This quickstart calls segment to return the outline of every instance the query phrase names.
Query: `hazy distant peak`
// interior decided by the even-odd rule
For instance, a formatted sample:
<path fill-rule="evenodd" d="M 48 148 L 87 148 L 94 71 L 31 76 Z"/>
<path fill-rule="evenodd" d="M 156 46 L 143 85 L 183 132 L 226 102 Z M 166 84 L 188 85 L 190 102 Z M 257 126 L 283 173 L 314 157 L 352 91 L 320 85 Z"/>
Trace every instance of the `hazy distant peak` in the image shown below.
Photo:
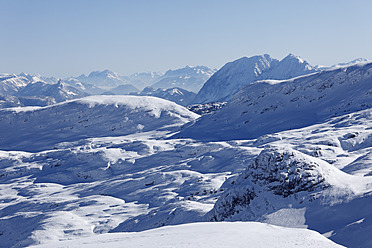
<path fill-rule="evenodd" d="M 351 61 L 344 63 L 340 63 L 330 66 L 319 65 L 315 66 L 317 69 L 322 70 L 334 69 L 342 67 L 346 67 L 352 65 L 362 63 L 366 63 L 371 62 L 371 60 L 364 58 L 358 58 Z"/>

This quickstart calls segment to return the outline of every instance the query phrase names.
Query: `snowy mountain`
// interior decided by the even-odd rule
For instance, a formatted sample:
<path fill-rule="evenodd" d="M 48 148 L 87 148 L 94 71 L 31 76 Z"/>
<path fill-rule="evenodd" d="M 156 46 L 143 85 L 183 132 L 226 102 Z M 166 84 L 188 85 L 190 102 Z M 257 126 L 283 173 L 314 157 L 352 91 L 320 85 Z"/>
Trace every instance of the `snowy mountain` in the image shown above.
<path fill-rule="evenodd" d="M 222 109 L 214 114 L 205 116 L 180 133 L 180 137 L 192 137 L 196 139 L 220 140 L 256 138 L 265 134 L 298 128 L 324 121 L 328 118 L 372 107 L 372 63 L 362 64 L 321 72 L 288 80 L 265 80 L 256 82 L 249 85 L 236 94 L 230 102 Z"/>
<path fill-rule="evenodd" d="M 185 90 L 184 89 L 175 87 L 176 88 L 162 89 L 160 88 L 155 90 L 154 88 L 150 87 L 146 87 L 143 91 L 138 94 L 138 95 L 147 96 L 152 96 L 157 97 L 171 101 L 183 106 L 189 105 L 194 99 L 194 98 L 196 94 L 192 92 Z"/>
<path fill-rule="evenodd" d="M 42 81 L 33 82 L 28 84 L 17 92 L 16 96 L 28 97 L 41 96 L 54 98 L 56 102 L 60 102 L 68 100 L 82 97 L 87 96 L 87 94 L 73 87 L 66 84 L 61 80 L 54 84 L 49 84 Z"/>
<path fill-rule="evenodd" d="M 71 77 L 66 79 L 63 82 L 77 89 L 90 95 L 98 95 L 104 92 L 105 90 L 90 84 L 82 82 L 75 78 Z"/>
<path fill-rule="evenodd" d="M 124 80 L 121 76 L 116 73 L 109 70 L 106 70 L 102 71 L 94 71 L 92 72 L 87 76 L 83 74 L 78 77 L 76 77 L 76 79 L 84 83 L 90 84 L 97 87 L 107 90 L 111 89 L 123 84 L 128 84 L 128 81 Z"/>
<path fill-rule="evenodd" d="M 93 247 L 105 245 L 137 247 L 141 245 L 178 247 L 177 245 L 195 247 L 225 246 L 290 247 L 295 245 L 314 247 L 339 247 L 333 242 L 350 247 L 372 247 L 372 215 L 370 209 L 372 202 L 372 63 L 359 63 L 354 65 L 322 71 L 285 80 L 261 80 L 249 84 L 234 95 L 229 103 L 213 103 L 188 107 L 204 116 L 198 115 L 175 103 L 152 96 L 90 96 L 63 102 L 44 107 L 20 107 L 0 109 L 0 212 L 0 247 L 25 247 L 33 245 L 44 247 Z M 0 95 L 0 104 L 12 103 L 21 104 L 21 98 L 36 102 L 35 94 L 53 95 L 53 89 L 62 92 L 69 87 L 62 82 L 49 84 L 34 76 L 26 75 L 14 77 L 8 74 L 3 77 L 13 94 L 20 94 L 28 85 L 29 96 Z M 242 59 L 238 64 L 251 65 L 253 60 L 257 62 L 252 70 L 260 77 L 278 73 L 280 62 L 266 56 Z M 282 76 L 298 70 L 311 70 L 294 55 L 284 59 L 286 71 L 282 71 Z M 149 94 L 161 92 L 179 97 L 183 91 L 177 88 L 166 90 L 148 90 Z M 232 75 L 240 70 L 242 78 L 255 75 L 235 66 Z M 86 83 L 73 81 L 77 88 L 86 87 Z M 41 95 L 39 101 L 53 98 Z M 65 93 L 71 97 L 77 95 Z"/>
<path fill-rule="evenodd" d="M 160 88 L 164 89 L 175 88 L 175 87 L 180 88 L 196 93 L 201 89 L 203 85 L 216 71 L 215 69 L 212 69 L 205 66 L 197 66 L 193 67 L 188 66 L 175 70 L 168 70 L 163 76 L 159 78 L 157 82 L 151 86 L 155 89 Z"/>
<path fill-rule="evenodd" d="M 164 75 L 163 73 L 157 72 L 144 72 L 140 73 L 135 73 L 129 76 L 122 76 L 122 78 L 126 81 L 128 81 L 137 88 L 141 90 L 145 89 L 144 88 L 153 84 L 157 81 L 158 81 L 160 77 Z"/>
<path fill-rule="evenodd" d="M 0 102 L 0 106 L 3 108 L 9 107 L 26 106 L 44 106 L 71 99 L 83 97 L 88 94 L 61 81 L 54 83 L 48 83 L 42 80 L 40 75 L 32 75 L 22 73 L 18 75 L 12 74 L 0 74 L 0 95 L 2 95 Z"/>
<path fill-rule="evenodd" d="M 102 94 L 121 95 L 127 95 L 131 93 L 134 93 L 139 92 L 139 89 L 138 89 L 131 84 L 123 84 L 125 85 L 120 85 L 114 88 L 107 92 L 102 93 Z"/>
<path fill-rule="evenodd" d="M 30 81 L 26 74 L 22 74 L 18 76 L 14 74 L 0 74 L 0 95 L 12 95 L 16 93 L 20 89 L 26 86 Z"/>
<path fill-rule="evenodd" d="M 237 92 L 249 84 L 256 81 L 266 79 L 275 79 L 279 80 L 292 78 L 298 76 L 308 74 L 316 71 L 316 69 L 300 58 L 294 55 L 290 54 L 280 61 L 265 54 L 266 55 L 254 56 L 249 58 L 245 57 L 239 59 L 228 63 L 215 73 L 204 85 L 195 98 L 194 103 L 206 103 L 220 101 L 228 101 Z"/>

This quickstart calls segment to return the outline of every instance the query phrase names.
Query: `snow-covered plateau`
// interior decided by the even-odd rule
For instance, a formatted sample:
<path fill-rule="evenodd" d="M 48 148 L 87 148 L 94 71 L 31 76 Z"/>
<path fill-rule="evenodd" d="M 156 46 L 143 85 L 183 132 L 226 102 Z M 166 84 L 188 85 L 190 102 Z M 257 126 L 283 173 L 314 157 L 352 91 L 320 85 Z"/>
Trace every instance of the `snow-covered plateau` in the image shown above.
<path fill-rule="evenodd" d="M 92 248 L 96 247 L 109 246 L 113 248 L 125 247 L 132 248 L 143 247 L 162 248 L 166 247 L 177 248 L 205 248 L 246 247 L 265 248 L 269 247 L 278 248 L 286 247 L 290 248 L 295 247 L 341 248 L 342 246 L 336 244 L 317 233 L 309 230 L 280 227 L 267 224 L 252 222 L 242 222 L 226 223 L 200 223 L 186 224 L 175 226 L 164 227 L 147 231 L 115 234 L 104 234 L 99 236 L 68 241 L 58 242 L 44 245 L 32 246 L 35 248 L 43 248 L 52 247 L 58 248 L 67 247 L 72 248 L 77 247 Z"/>
<path fill-rule="evenodd" d="M 286 80 L 264 80 L 251 83 L 235 94 L 230 102 L 195 106 L 205 115 L 201 116 L 173 102 L 150 96 L 124 96 L 112 95 L 90 96 L 41 107 L 20 107 L 0 109 L 0 247 L 100 247 L 107 245 L 114 247 L 362 247 L 372 247 L 372 131 L 372 63 L 362 63 L 313 73 Z"/>

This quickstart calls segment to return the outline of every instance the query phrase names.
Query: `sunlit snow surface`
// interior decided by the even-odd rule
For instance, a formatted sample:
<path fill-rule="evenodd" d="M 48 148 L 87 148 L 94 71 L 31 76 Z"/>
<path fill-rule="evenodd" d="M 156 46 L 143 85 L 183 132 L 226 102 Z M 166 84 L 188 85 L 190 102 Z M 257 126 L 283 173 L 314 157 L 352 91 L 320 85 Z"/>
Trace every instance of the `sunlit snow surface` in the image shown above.
<path fill-rule="evenodd" d="M 266 224 L 251 222 L 237 223 L 199 223 L 165 227 L 136 233 L 105 234 L 91 238 L 80 239 L 37 246 L 34 248 L 51 247 L 58 248 L 67 247 L 71 248 L 76 247 L 90 248 L 108 246 L 112 248 L 119 247 L 125 247 L 132 248 L 143 247 L 162 248 L 166 247 L 179 248 L 202 248 L 219 247 L 223 248 L 230 247 L 245 247 L 264 248 L 271 247 L 275 248 L 308 247 L 330 248 L 343 247 L 336 244 L 317 233 L 313 231 L 302 229 L 296 229 L 274 226 Z"/>
<path fill-rule="evenodd" d="M 65 240 L 86 237 L 86 241 L 74 241 L 72 245 L 79 246 L 85 242 L 94 246 L 102 242 L 119 246 L 121 240 L 139 240 L 145 244 L 153 239 L 162 241 L 159 235 L 170 233 L 186 244 L 189 238 L 193 248 L 192 237 L 200 237 L 194 241 L 204 242 L 201 237 L 214 234 L 216 245 L 225 232 L 225 226 L 191 226 L 161 229 L 135 234 L 103 234 L 109 232 L 141 231 L 163 226 L 210 220 L 217 200 L 226 199 L 226 193 L 234 189 L 233 179 L 244 177 L 245 171 L 261 152 L 262 162 L 267 154 L 270 158 L 272 148 L 280 155 L 282 151 L 293 150 L 297 161 L 303 162 L 305 170 L 299 172 L 327 178 L 326 182 L 332 187 L 325 191 L 310 188 L 287 197 L 256 192 L 260 199 L 266 199 L 271 209 L 253 211 L 253 215 L 247 214 L 245 205 L 239 205 L 224 219 L 259 221 L 290 227 L 307 227 L 315 230 L 338 242 L 351 246 L 372 244 L 368 234 L 372 229 L 372 214 L 369 210 L 372 187 L 371 145 L 372 129 L 372 110 L 368 109 L 332 118 L 322 123 L 302 128 L 261 136 L 256 139 L 207 142 L 181 138 L 170 138 L 183 124 L 194 121 L 198 116 L 171 102 L 151 97 L 119 97 L 101 96 L 87 98 L 36 109 L 0 110 L 0 129 L 3 134 L 0 139 L 0 244 L 5 247 L 20 247 Z M 266 235 L 244 236 L 244 243 L 250 236 L 253 243 L 263 236 L 262 245 L 273 247 L 283 241 L 289 248 L 293 244 L 304 245 L 300 241 L 309 241 L 309 246 L 328 247 L 317 241 L 332 244 L 315 233 L 303 230 L 280 228 L 261 224 L 247 223 L 247 232 L 262 232 Z M 246 229 L 231 225 L 231 233 L 238 233 Z M 308 163 L 316 163 L 315 170 L 307 171 Z M 232 242 L 241 242 L 232 236 L 226 239 Z M 286 172 L 282 172 L 273 178 L 281 178 Z M 304 201 L 299 205 L 298 197 L 304 197 Z M 278 198 L 278 204 L 270 200 Z M 311 221 L 318 218 L 324 222 Z M 242 184 L 237 184 L 237 193 Z M 263 165 L 271 168 L 270 163 Z"/>

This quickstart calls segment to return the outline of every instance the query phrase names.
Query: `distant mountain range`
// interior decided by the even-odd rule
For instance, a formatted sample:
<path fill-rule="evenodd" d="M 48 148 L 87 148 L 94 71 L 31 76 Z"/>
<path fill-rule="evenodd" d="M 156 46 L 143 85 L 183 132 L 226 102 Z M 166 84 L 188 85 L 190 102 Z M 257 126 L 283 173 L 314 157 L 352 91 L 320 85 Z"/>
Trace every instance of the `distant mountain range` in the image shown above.
<path fill-rule="evenodd" d="M 163 76 L 159 78 L 159 81 L 152 85 L 153 88 L 158 89 L 158 88 L 165 89 L 177 87 L 196 93 L 201 89 L 203 85 L 217 70 L 209 68 L 205 66 L 194 66 L 196 67 L 185 66 L 187 67 L 175 70 L 170 70 L 166 72 Z"/>
<path fill-rule="evenodd" d="M 63 101 L 83 97 L 89 95 L 129 95 L 150 95 L 173 101 L 184 106 L 192 104 L 223 102 L 229 101 L 238 91 L 253 82 L 266 79 L 283 80 L 324 70 L 329 70 L 369 61 L 365 59 L 357 59 L 350 62 L 327 67 L 323 66 L 312 66 L 300 57 L 290 54 L 280 61 L 266 54 L 249 58 L 245 57 L 226 64 L 219 70 L 209 68 L 205 66 L 188 66 L 174 70 L 169 70 L 164 74 L 155 72 L 137 73 L 127 76 L 122 76 L 109 70 L 91 72 L 88 76 L 83 74 L 77 77 L 71 77 L 61 80 L 54 77 L 44 77 L 40 75 L 31 75 L 23 73 L 18 75 L 12 74 L 0 74 L 0 107 L 31 106 L 44 106 Z"/>
<path fill-rule="evenodd" d="M 174 70 L 169 70 L 164 74 L 155 72 L 141 73 L 136 73 L 129 76 L 121 76 L 116 73 L 109 70 L 91 72 L 88 76 L 84 75 L 73 78 L 79 81 L 85 83 L 98 87 L 107 91 L 109 91 L 121 85 L 132 85 L 136 88 L 143 90 L 145 87 L 150 86 L 155 89 L 166 89 L 178 87 L 192 92 L 197 93 L 203 85 L 216 70 L 203 66 L 194 66 L 196 67 L 186 66 L 186 67 Z"/>

